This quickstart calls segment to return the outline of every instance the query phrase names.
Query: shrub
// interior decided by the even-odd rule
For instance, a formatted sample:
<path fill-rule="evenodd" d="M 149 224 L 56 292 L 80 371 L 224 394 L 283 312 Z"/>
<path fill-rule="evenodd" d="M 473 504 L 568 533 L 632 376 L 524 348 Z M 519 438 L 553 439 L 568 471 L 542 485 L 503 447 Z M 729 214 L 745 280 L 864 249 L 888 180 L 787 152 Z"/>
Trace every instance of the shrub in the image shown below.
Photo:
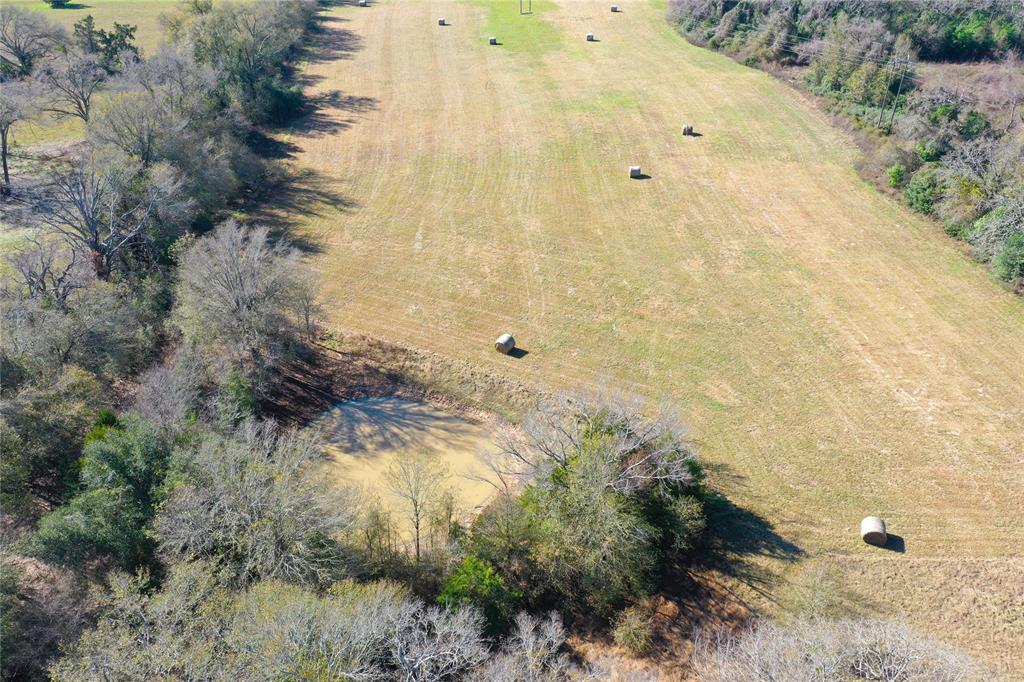
<path fill-rule="evenodd" d="M 924 214 L 931 213 L 935 204 L 942 195 L 943 189 L 936 173 L 934 166 L 928 165 L 921 168 L 913 175 L 905 190 L 904 195 L 907 204 L 914 210 Z"/>
<path fill-rule="evenodd" d="M 889 185 L 893 187 L 901 187 L 905 181 L 907 167 L 900 163 L 898 163 L 889 167 L 886 172 Z"/>
<path fill-rule="evenodd" d="M 918 142 L 915 146 L 915 152 L 921 162 L 926 163 L 937 161 L 942 155 L 942 151 L 939 145 L 930 141 L 928 142 Z"/>
<path fill-rule="evenodd" d="M 136 418 L 129 418 L 122 427 L 108 427 L 101 437 L 90 439 L 85 445 L 80 465 L 82 484 L 87 488 L 111 487 L 126 490 L 146 516 L 150 515 L 155 489 L 162 483 L 169 450 L 159 437 L 154 427 L 146 422 Z"/>
<path fill-rule="evenodd" d="M 473 605 L 479 608 L 487 621 L 489 635 L 498 634 L 506 629 L 516 604 L 522 596 L 519 592 L 507 588 L 504 581 L 491 565 L 473 555 L 468 555 L 447 579 L 442 590 L 437 599 L 438 603 L 450 608 Z"/>
<path fill-rule="evenodd" d="M 991 125 L 987 118 L 981 112 L 975 111 L 971 111 L 965 117 L 960 125 L 960 133 L 966 139 L 972 139 L 981 135 L 987 132 L 991 129 Z"/>
<path fill-rule="evenodd" d="M 93 376 L 82 370 L 73 367 L 67 369 L 59 376 L 41 385 L 25 384 L 14 397 L 0 405 L 0 415 L 10 430 L 3 433 L 3 442 L 12 449 L 5 448 L 2 457 L 4 475 L 0 480 L 0 489 L 4 500 L 23 499 L 26 507 L 33 496 L 52 504 L 58 504 L 78 477 L 77 463 L 84 438 L 94 418 L 101 394 L 100 386 Z"/>
<path fill-rule="evenodd" d="M 18 625 L 21 596 L 21 572 L 17 565 L 8 560 L 6 556 L 0 556 L 0 659 L 5 679 L 8 679 L 6 664 L 11 658 L 14 653 L 14 647 L 18 632 Z"/>
<path fill-rule="evenodd" d="M 237 368 L 233 367 L 228 370 L 227 376 L 220 387 L 217 404 L 219 414 L 224 421 L 230 423 L 236 423 L 244 419 L 255 415 L 258 408 L 258 400 L 253 380 Z"/>
<path fill-rule="evenodd" d="M 612 635 L 616 644 L 635 656 L 641 656 L 648 652 L 651 646 L 653 637 L 653 624 L 648 609 L 638 606 L 633 606 L 624 610 L 616 617 Z"/>
<path fill-rule="evenodd" d="M 673 548 L 677 551 L 684 551 L 692 548 L 697 542 L 706 527 L 706 518 L 703 503 L 695 497 L 688 495 L 684 495 L 672 499 L 669 508 L 670 515 L 668 520 L 667 529 Z"/>
<path fill-rule="evenodd" d="M 1018 232 L 1007 239 L 1002 249 L 993 261 L 996 275 L 1008 283 L 1024 277 L 1024 232 Z"/>
<path fill-rule="evenodd" d="M 931 123 L 938 126 L 947 123 L 951 123 L 957 119 L 959 112 L 958 106 L 955 103 L 947 102 L 939 105 L 929 112 L 928 118 Z"/>
<path fill-rule="evenodd" d="M 119 565 L 126 568 L 134 567 L 146 558 L 151 550 L 151 543 L 144 530 L 145 516 L 127 490 L 105 487 L 86 491 L 76 496 L 68 503 L 43 516 L 29 544 L 30 553 L 46 561 L 71 568 L 82 568 L 85 563 L 108 555 Z"/>

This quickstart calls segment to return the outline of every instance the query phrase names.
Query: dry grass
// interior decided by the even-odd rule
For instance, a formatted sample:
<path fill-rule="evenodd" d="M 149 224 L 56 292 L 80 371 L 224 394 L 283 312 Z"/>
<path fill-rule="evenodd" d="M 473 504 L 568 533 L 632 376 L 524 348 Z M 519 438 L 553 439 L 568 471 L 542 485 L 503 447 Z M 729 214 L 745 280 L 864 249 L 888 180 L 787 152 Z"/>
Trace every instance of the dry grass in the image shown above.
<path fill-rule="evenodd" d="M 604 3 L 567 0 L 520 18 L 509 3 L 424 2 L 335 7 L 307 76 L 326 106 L 287 137 L 299 165 L 319 171 L 318 200 L 303 207 L 299 234 L 322 250 L 316 261 L 326 274 L 326 300 L 333 324 L 428 350 L 552 388 L 607 377 L 653 397 L 668 397 L 681 404 L 706 459 L 714 465 L 713 481 L 736 503 L 755 512 L 810 555 L 840 557 L 852 589 L 873 593 L 879 611 L 903 610 L 912 621 L 1007 665 L 1024 637 L 1021 597 L 1010 596 L 999 628 L 979 629 L 955 617 L 967 597 L 958 589 L 934 595 L 935 577 L 995 565 L 1012 572 L 1024 540 L 1024 473 L 1024 306 L 955 248 L 939 229 L 887 200 L 856 177 L 854 147 L 819 114 L 770 77 L 684 43 L 665 25 L 660 8 L 634 1 L 613 15 Z M 863 546 L 856 525 L 865 514 L 880 514 L 906 542 L 906 555 Z M 491 343 L 503 331 L 510 331 L 530 354 L 516 360 L 494 354 Z M 779 585 L 769 582 L 748 589 L 753 602 L 768 603 Z M 652 178 L 629 182 L 625 167 L 639 162 Z M 786 571 L 778 559 L 763 558 L 770 575 Z M 683 123 L 694 124 L 701 137 L 683 138 Z M 883 589 L 858 577 L 868 567 Z M 598 33 L 601 43 L 582 42 L 586 31 Z M 500 36 L 504 46 L 486 46 L 490 34 Z M 522 44 L 540 35 L 543 50 Z"/>

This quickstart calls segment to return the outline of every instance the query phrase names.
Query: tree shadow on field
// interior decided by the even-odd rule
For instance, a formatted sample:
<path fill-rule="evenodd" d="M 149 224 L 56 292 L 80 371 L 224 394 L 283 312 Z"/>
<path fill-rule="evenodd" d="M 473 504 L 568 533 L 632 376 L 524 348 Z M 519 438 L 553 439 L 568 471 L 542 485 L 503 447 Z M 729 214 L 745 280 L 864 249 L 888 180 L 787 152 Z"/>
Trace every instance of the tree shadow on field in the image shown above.
<path fill-rule="evenodd" d="M 757 560 L 766 558 L 786 562 L 793 562 L 806 555 L 802 549 L 776 532 L 772 524 L 752 511 L 738 506 L 723 495 L 713 492 L 708 495 L 705 501 L 707 528 L 705 543 L 706 552 L 699 552 L 694 567 L 712 568 L 736 579 L 765 596 L 771 598 L 770 588 L 775 576 Z"/>
<path fill-rule="evenodd" d="M 316 137 L 328 135 L 351 127 L 358 122 L 354 117 L 339 118 L 336 113 L 341 112 L 359 114 L 375 110 L 380 102 L 375 98 L 350 95 L 344 95 L 339 91 L 332 91 L 314 96 L 308 99 L 302 114 L 291 124 L 291 132 L 296 135 L 306 137 Z"/>
<path fill-rule="evenodd" d="M 380 397 L 336 404 L 321 422 L 322 435 L 327 441 L 347 454 L 359 457 L 375 457 L 381 451 L 392 450 L 404 450 L 415 447 L 424 447 L 425 438 L 435 438 L 447 442 L 457 442 L 478 433 L 476 427 L 459 416 L 432 409 L 424 403 L 388 397 Z"/>
<path fill-rule="evenodd" d="M 720 492 L 709 490 L 704 499 L 706 530 L 701 546 L 689 554 L 684 563 L 674 568 L 675 575 L 717 573 L 731 578 L 769 599 L 773 599 L 772 590 L 776 576 L 765 560 L 788 563 L 797 561 L 807 556 L 801 548 L 778 533 L 770 522 L 752 511 L 737 505 Z M 723 464 L 706 464 L 705 469 L 713 478 L 730 480 L 732 485 L 741 484 L 744 478 Z"/>
<path fill-rule="evenodd" d="M 317 20 L 309 39 L 302 51 L 302 59 L 312 64 L 351 59 L 353 55 L 363 49 L 363 38 L 353 31 L 340 27 L 345 23 L 351 20 L 340 17 L 320 15 Z M 327 3 L 328 7 L 337 4 L 356 4 L 354 3 Z"/>
<path fill-rule="evenodd" d="M 286 239 L 294 247 L 307 254 L 318 254 L 324 251 L 317 235 L 295 232 L 295 216 L 317 217 L 329 212 L 347 211 L 355 208 L 357 204 L 330 187 L 327 179 L 313 169 L 304 168 L 296 170 L 288 170 L 263 189 L 263 201 L 256 202 L 249 214 L 251 223 L 269 226 L 274 239 Z"/>

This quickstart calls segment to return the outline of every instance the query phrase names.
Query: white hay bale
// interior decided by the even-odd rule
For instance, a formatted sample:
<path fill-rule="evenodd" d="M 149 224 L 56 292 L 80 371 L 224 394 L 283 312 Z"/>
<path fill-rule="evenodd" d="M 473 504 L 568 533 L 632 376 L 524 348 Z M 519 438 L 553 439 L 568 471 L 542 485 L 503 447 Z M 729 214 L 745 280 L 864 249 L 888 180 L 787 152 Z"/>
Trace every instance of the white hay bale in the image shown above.
<path fill-rule="evenodd" d="M 629 178 L 639 178 L 641 175 L 641 166 L 629 166 Z"/>
<path fill-rule="evenodd" d="M 497 45 L 498 41 L 496 37 L 492 36 L 489 39 L 489 44 L 492 45 Z"/>
<path fill-rule="evenodd" d="M 885 522 L 880 517 L 868 516 L 863 519 L 861 523 L 861 535 L 864 542 L 878 546 L 883 546 L 887 543 L 887 538 Z"/>
<path fill-rule="evenodd" d="M 495 348 L 499 353 L 508 354 L 515 349 L 515 341 L 511 334 L 505 333 L 499 336 L 495 342 Z"/>
<path fill-rule="evenodd" d="M 587 33 L 586 36 L 586 40 L 590 42 L 596 41 L 595 40 L 595 34 L 593 33 Z"/>
<path fill-rule="evenodd" d="M 445 26 L 446 24 L 446 19 L 442 17 L 438 19 L 438 25 L 441 26 Z"/>
<path fill-rule="evenodd" d="M 619 9 L 618 5 L 613 4 L 612 6 L 611 4 L 610 11 L 614 13 L 615 13 L 619 11 Z"/>
<path fill-rule="evenodd" d="M 368 0 L 360 0 L 359 2 L 359 6 L 363 7 L 367 7 L 368 5 Z"/>

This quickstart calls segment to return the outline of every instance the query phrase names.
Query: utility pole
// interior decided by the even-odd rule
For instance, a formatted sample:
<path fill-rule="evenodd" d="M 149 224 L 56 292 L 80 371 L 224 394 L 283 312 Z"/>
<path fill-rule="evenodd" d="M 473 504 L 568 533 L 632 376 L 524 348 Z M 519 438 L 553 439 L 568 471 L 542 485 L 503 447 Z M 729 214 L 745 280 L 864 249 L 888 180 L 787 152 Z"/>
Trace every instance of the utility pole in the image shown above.
<path fill-rule="evenodd" d="M 909 53 L 903 61 L 903 68 L 896 95 L 893 101 L 893 108 L 891 114 L 889 126 L 891 128 L 894 122 L 895 113 L 898 102 L 898 99 L 901 93 L 903 83 L 906 76 L 907 70 L 910 64 Z"/>
<path fill-rule="evenodd" d="M 894 76 L 896 67 L 896 59 L 895 56 L 886 67 L 887 71 L 889 72 L 886 80 L 887 86 L 883 94 L 883 99 L 880 105 L 878 118 L 876 122 L 876 128 L 880 128 L 882 119 L 886 106 L 886 102 L 891 86 L 892 77 Z"/>

